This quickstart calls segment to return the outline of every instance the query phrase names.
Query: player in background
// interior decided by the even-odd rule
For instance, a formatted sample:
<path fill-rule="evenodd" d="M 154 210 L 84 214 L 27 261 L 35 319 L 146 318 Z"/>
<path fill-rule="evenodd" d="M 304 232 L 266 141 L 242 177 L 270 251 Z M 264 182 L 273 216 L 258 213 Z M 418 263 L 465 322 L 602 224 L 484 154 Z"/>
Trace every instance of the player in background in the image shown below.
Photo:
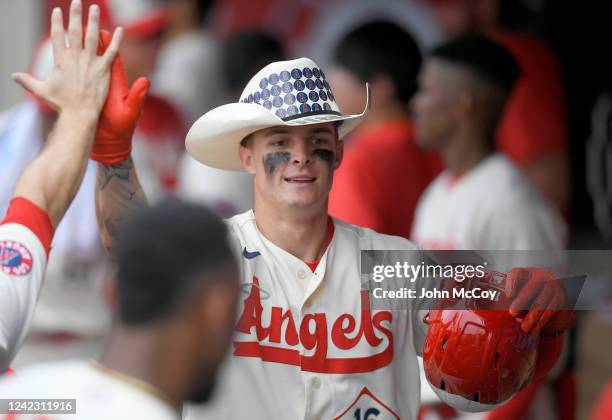
<path fill-rule="evenodd" d="M 427 186 L 443 167 L 436 155 L 424 153 L 416 144 L 413 125 L 408 112 L 408 104 L 416 90 L 416 81 L 422 58 L 417 44 L 409 33 L 396 24 L 388 21 L 374 21 L 353 29 L 339 42 L 334 51 L 335 68 L 330 74 L 330 80 L 340 107 L 347 112 L 356 113 L 364 100 L 361 87 L 366 81 L 371 85 L 373 98 L 372 106 L 363 123 L 345 141 L 346 147 L 341 170 L 335 176 L 334 183 L 330 196 L 330 214 L 350 223 L 373 229 L 377 232 L 409 238 L 411 224 L 418 199 Z"/>
<path fill-rule="evenodd" d="M 51 37 L 53 46 L 54 66 L 48 79 L 41 81 L 26 73 L 15 73 L 12 78 L 30 92 L 48 103 L 59 115 L 42 152 L 24 169 L 15 186 L 11 203 L 0 227 L 0 372 L 4 372 L 9 366 L 27 334 L 42 284 L 53 233 L 76 194 L 85 172 L 99 115 L 107 96 L 111 67 L 118 50 L 122 34 L 121 28 L 116 31 L 111 41 L 107 38 L 106 43 L 108 47 L 103 55 L 97 55 L 98 41 L 99 10 L 97 6 L 90 7 L 88 19 L 88 29 L 83 41 L 80 1 L 74 1 L 71 6 L 70 17 L 66 38 L 69 48 L 65 43 L 65 34 L 60 9 L 54 10 L 51 20 Z"/>
<path fill-rule="evenodd" d="M 223 47 L 209 26 L 211 22 L 210 15 L 214 12 L 215 0 L 165 0 L 168 21 L 163 36 L 163 40 L 157 60 L 155 72 L 152 77 L 152 86 L 153 92 L 167 99 L 180 110 L 185 122 L 189 125 L 203 113 L 224 102 L 226 95 L 225 87 L 218 82 L 223 76 L 220 60 Z"/>
<path fill-rule="evenodd" d="M 328 196 L 335 172 L 343 158 L 343 138 L 358 124 L 367 111 L 353 115 L 342 115 L 323 71 L 309 58 L 270 63 L 251 78 L 241 95 L 240 102 L 221 106 L 200 117 L 187 135 L 187 149 L 201 162 L 217 168 L 246 171 L 252 175 L 255 195 L 254 208 L 227 221 L 234 246 L 242 252 L 241 276 L 243 296 L 235 328 L 230 359 L 225 367 L 217 396 L 203 413 L 189 411 L 187 418 L 269 419 L 274 418 L 323 418 L 362 419 L 377 411 L 384 418 L 416 419 L 419 407 L 419 385 L 417 354 L 421 353 L 424 336 L 423 325 L 417 313 L 419 302 L 410 303 L 410 309 L 400 315 L 384 309 L 373 310 L 368 292 L 361 287 L 360 251 L 366 249 L 419 250 L 406 239 L 381 234 L 331 218 L 328 213 Z M 94 156 L 99 163 L 97 202 L 103 245 L 116 255 L 115 240 L 123 229 L 121 223 L 125 214 L 145 201 L 130 154 L 129 127 L 136 125 L 137 115 L 124 116 L 124 101 L 118 94 L 116 106 L 104 117 L 107 136 L 96 136 L 95 147 L 102 149 L 110 142 L 114 147 L 113 160 L 123 158 L 122 163 L 111 163 L 103 153 Z M 532 285 L 522 297 L 539 298 L 544 308 L 558 298 L 553 287 L 541 293 L 543 278 L 533 276 Z M 521 324 L 524 331 L 537 331 L 553 317 L 554 311 L 532 310 Z"/>
<path fill-rule="evenodd" d="M 557 210 L 533 187 L 529 181 L 508 158 L 498 152 L 494 141 L 496 128 L 515 80 L 519 74 L 519 68 L 511 55 L 494 41 L 479 35 L 474 35 L 456 39 L 434 49 L 426 61 L 419 78 L 419 90 L 412 101 L 417 139 L 422 147 L 439 152 L 447 168 L 427 189 L 418 206 L 412 236 L 415 242 L 428 249 L 539 250 L 556 250 L 564 248 L 566 241 L 566 227 Z"/>
<path fill-rule="evenodd" d="M 499 0 L 422 0 L 429 4 L 440 26 L 450 38 L 476 32 L 492 37 L 510 52 L 519 65 L 522 71 L 516 82 L 504 114 L 500 120 L 496 136 L 497 149 L 524 171 L 535 187 L 561 211 L 567 215 L 570 197 L 569 166 L 567 108 L 559 61 L 553 49 L 536 35 L 518 25 L 533 21 L 520 15 L 527 15 L 523 2 Z"/>
<path fill-rule="evenodd" d="M 487 250 L 537 250 L 552 253 L 564 249 L 566 242 L 566 226 L 557 209 L 536 190 L 522 171 L 496 148 L 495 132 L 515 80 L 519 74 L 518 66 L 510 54 L 494 41 L 480 35 L 459 37 L 435 49 L 426 60 L 419 79 L 419 90 L 413 99 L 413 106 L 417 138 L 421 145 L 427 149 L 439 151 L 448 169 L 437 177 L 427 189 L 418 205 L 413 226 L 412 238 L 415 243 L 428 249 Z M 504 409 L 511 411 L 492 412 L 492 418 L 504 418 L 518 416 L 517 411 L 525 414 L 539 386 L 534 382 Z M 543 416 L 555 411 L 550 398 L 547 403 L 532 404 L 532 409 L 540 409 Z"/>
<path fill-rule="evenodd" d="M 114 307 L 114 321 L 109 334 L 105 351 L 98 361 L 72 360 L 30 366 L 0 383 L 0 394 L 5 398 L 62 399 L 75 398 L 76 414 L 50 414 L 45 417 L 50 420 L 81 420 L 136 419 L 166 420 L 180 419 L 183 402 L 204 403 L 209 399 L 214 389 L 217 369 L 225 355 L 231 338 L 239 292 L 237 266 L 229 244 L 227 228 L 220 218 L 202 206 L 170 200 L 142 210 L 130 217 L 123 226 L 117 244 L 116 299 Z M 16 419 L 36 419 L 36 416 L 17 415 Z"/>

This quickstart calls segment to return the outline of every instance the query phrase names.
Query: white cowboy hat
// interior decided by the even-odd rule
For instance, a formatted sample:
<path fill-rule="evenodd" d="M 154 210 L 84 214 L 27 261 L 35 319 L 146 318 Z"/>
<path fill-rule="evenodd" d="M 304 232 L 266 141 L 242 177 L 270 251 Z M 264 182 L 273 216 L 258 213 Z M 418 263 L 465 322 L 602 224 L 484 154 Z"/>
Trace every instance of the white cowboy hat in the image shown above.
<path fill-rule="evenodd" d="M 294 126 L 339 121 L 338 135 L 341 139 L 359 124 L 369 109 L 369 88 L 366 84 L 367 96 L 366 104 L 363 113 L 352 115 L 342 115 L 324 73 L 314 61 L 308 58 L 298 59 L 271 63 L 258 72 L 248 83 L 241 96 L 240 102 L 223 105 L 208 112 L 199 118 L 191 127 L 186 138 L 186 149 L 198 161 L 212 167 L 229 170 L 242 171 L 238 150 L 241 141 L 250 134 L 259 130 L 275 126 Z"/>

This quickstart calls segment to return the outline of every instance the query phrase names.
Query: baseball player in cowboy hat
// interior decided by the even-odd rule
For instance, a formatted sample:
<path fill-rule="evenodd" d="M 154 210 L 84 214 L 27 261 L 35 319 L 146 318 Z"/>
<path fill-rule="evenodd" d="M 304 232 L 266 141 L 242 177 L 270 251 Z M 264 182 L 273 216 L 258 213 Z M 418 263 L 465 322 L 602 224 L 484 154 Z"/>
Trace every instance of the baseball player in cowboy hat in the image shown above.
<path fill-rule="evenodd" d="M 307 58 L 299 59 L 271 63 L 252 77 L 237 102 L 213 109 L 196 121 L 187 135 L 186 148 L 201 163 L 222 169 L 245 171 L 254 176 L 254 208 L 228 220 L 231 240 L 241 260 L 242 294 L 231 355 L 223 372 L 215 400 L 205 410 L 187 410 L 187 418 L 278 419 L 416 419 L 419 406 L 419 382 L 417 354 L 421 354 L 426 328 L 417 314 L 421 301 L 414 299 L 405 311 L 372 310 L 370 293 L 361 286 L 360 251 L 373 249 L 418 250 L 409 240 L 381 234 L 331 218 L 326 210 L 334 173 L 342 162 L 344 136 L 359 123 L 368 110 L 369 96 L 362 114 L 342 115 L 324 73 L 315 62 Z M 130 157 L 130 131 L 137 114 L 125 119 L 121 110 L 127 106 L 118 94 L 117 108 L 102 117 L 106 129 L 93 145 L 99 165 L 97 204 L 103 243 L 110 251 L 123 213 L 145 201 Z M 531 310 L 521 325 L 525 331 L 537 331 L 553 317 L 553 311 Z M 530 289 L 531 297 L 540 297 L 543 309 L 558 296 L 554 293 L 541 294 L 543 280 L 535 274 L 530 281 L 537 286 Z M 110 151 L 111 162 L 106 159 L 107 144 Z"/>

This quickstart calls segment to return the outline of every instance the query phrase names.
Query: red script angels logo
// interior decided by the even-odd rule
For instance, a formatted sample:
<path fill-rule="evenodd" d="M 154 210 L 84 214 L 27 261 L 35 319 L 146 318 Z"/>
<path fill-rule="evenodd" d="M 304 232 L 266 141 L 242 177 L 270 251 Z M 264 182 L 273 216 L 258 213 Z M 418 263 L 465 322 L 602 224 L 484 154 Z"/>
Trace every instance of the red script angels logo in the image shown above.
<path fill-rule="evenodd" d="M 244 302 L 244 308 L 236 326 L 236 331 L 246 334 L 256 333 L 257 341 L 234 341 L 234 356 L 259 358 L 264 361 L 300 366 L 303 371 L 344 374 L 368 372 L 387 366 L 393 360 L 393 335 L 389 327 L 392 321 L 392 313 L 388 311 L 378 311 L 372 316 L 370 308 L 368 291 L 361 291 L 361 314 L 358 327 L 354 316 L 346 313 L 341 315 L 333 322 L 329 322 L 325 313 L 307 314 L 303 316 L 298 329 L 290 310 L 275 306 L 271 307 L 270 325 L 262 326 L 262 314 L 264 309 L 261 302 L 259 280 L 254 275 L 250 293 Z M 376 354 L 360 357 L 334 358 L 328 357 L 328 347 L 332 345 L 348 354 L 365 340 L 370 348 L 376 348 L 385 342 L 386 337 L 386 348 Z M 304 355 L 296 348 L 300 344 L 312 355 Z M 288 347 L 262 344 L 265 342 L 283 344 Z"/>

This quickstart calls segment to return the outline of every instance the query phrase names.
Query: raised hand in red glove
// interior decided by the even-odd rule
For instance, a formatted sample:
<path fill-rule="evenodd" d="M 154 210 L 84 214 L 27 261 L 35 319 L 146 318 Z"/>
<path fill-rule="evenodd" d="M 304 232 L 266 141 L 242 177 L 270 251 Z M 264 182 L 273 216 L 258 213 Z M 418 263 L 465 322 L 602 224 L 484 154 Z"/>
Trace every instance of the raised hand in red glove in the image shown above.
<path fill-rule="evenodd" d="M 117 54 L 112 67 L 108 95 L 100 116 L 90 158 L 105 165 L 111 165 L 123 162 L 130 156 L 132 144 L 132 137 L 143 106 L 150 83 L 148 79 L 143 77 L 136 80 L 130 90 L 122 63 L 121 57 Z M 108 31 L 100 31 L 101 48 L 105 50 L 110 43 L 112 36 Z"/>
<path fill-rule="evenodd" d="M 538 268 L 514 268 L 507 274 L 505 292 L 508 297 L 513 299 L 510 305 L 509 312 L 512 317 L 522 317 L 521 328 L 524 332 L 541 332 L 545 334 L 560 334 L 573 324 L 574 314 L 572 310 L 565 309 L 568 305 L 567 298 L 564 288 L 550 271 Z"/>

